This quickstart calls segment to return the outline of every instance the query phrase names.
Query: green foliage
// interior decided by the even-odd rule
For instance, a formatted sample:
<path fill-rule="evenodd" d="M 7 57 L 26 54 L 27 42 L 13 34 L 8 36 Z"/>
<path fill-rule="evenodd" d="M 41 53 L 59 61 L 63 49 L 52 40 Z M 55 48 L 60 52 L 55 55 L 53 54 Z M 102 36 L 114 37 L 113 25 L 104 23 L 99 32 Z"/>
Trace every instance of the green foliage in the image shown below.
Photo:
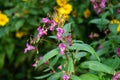
<path fill-rule="evenodd" d="M 66 74 L 72 80 L 111 80 L 112 76 L 119 72 L 120 66 L 119 68 L 120 62 L 120 53 L 115 50 L 120 47 L 120 31 L 116 31 L 120 28 L 120 5 L 118 0 L 108 0 L 105 4 L 105 8 L 100 8 L 101 6 L 98 7 L 102 10 L 98 15 L 97 11 L 98 9 L 94 10 L 93 7 L 94 4 L 91 3 L 90 0 L 82 1 L 84 0 L 71 0 L 67 1 L 72 5 L 72 11 L 67 20 L 64 24 L 60 23 L 60 25 L 64 30 L 64 34 L 62 35 L 63 39 L 57 42 L 56 33 L 56 28 L 59 26 L 56 26 L 54 31 L 48 30 L 50 25 L 48 24 L 41 23 L 41 19 L 44 17 L 48 17 L 50 19 L 54 18 L 53 14 L 58 11 L 59 7 L 56 0 L 10 0 L 0 0 L 0 12 L 6 15 L 9 19 L 8 23 L 3 26 L 0 26 L 0 80 L 24 80 L 22 79 L 31 80 L 35 79 L 46 80 L 62 80 L 62 76 Z M 32 43 L 30 41 L 34 42 L 37 38 L 36 35 L 38 34 L 37 29 L 38 26 L 44 27 L 48 31 L 46 35 L 38 40 L 38 43 Z M 24 55 L 24 50 L 26 43 L 30 43 L 38 49 L 30 51 Z M 67 47 L 64 54 L 60 56 L 60 50 L 58 47 L 59 43 L 64 43 Z M 66 43 L 65 38 L 70 32 L 72 35 L 72 46 L 69 46 L 67 41 Z M 32 64 L 37 63 L 37 68 L 33 69 Z M 38 60 L 39 56 L 43 56 L 42 60 Z M 62 65 L 62 69 L 58 69 L 58 65 Z M 90 33 L 93 33 L 92 38 L 90 38 Z M 45 60 L 49 63 L 44 64 Z M 85 17 L 86 14 L 89 17 Z M 98 5 L 99 2 L 96 0 Z"/>
<path fill-rule="evenodd" d="M 83 68 L 88 68 L 95 71 L 103 72 L 111 74 L 113 74 L 114 70 L 110 67 L 97 61 L 86 61 L 82 63 L 81 66 Z"/>
<path fill-rule="evenodd" d="M 89 80 L 87 79 L 92 80 L 99 80 L 99 79 L 96 75 L 88 73 L 87 74 L 83 74 L 80 76 L 81 80 Z"/>

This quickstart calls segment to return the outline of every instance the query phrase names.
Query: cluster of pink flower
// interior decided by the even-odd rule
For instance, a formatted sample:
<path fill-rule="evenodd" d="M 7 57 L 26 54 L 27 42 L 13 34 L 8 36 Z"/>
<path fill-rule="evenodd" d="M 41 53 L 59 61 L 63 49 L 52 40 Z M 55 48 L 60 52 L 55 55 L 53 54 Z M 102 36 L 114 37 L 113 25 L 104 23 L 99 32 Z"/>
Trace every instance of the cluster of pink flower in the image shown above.
<path fill-rule="evenodd" d="M 99 34 L 97 33 L 91 33 L 88 37 L 91 39 L 98 37 L 99 37 Z"/>
<path fill-rule="evenodd" d="M 112 78 L 112 80 L 118 80 L 118 79 L 120 76 L 120 72 L 116 73 Z"/>
<path fill-rule="evenodd" d="M 42 18 L 41 22 L 44 24 L 42 28 L 40 25 L 37 29 L 37 33 L 38 32 L 36 39 L 37 37 L 37 41 L 38 41 L 42 38 L 40 37 L 44 37 L 42 36 L 49 34 L 47 32 L 48 30 L 52 31 L 56 31 L 56 39 L 60 42 L 61 42 L 58 46 L 59 50 L 60 48 L 60 53 L 62 56 L 65 52 L 66 48 L 67 48 L 66 43 L 70 46 L 72 45 L 72 41 L 71 34 L 70 32 L 67 36 L 63 36 L 63 35 L 65 32 L 63 28 L 57 24 L 54 20 L 50 20 L 49 18 Z M 26 52 L 33 50 L 37 50 L 36 47 L 35 47 L 29 43 L 27 43 L 26 46 L 25 50 L 24 48 L 24 53 L 28 53 Z M 62 76 L 63 80 L 69 80 L 70 77 L 67 75 L 65 74 Z M 36 67 L 37 67 L 38 63 L 37 61 L 40 60 L 43 58 L 41 57 L 39 57 L 38 60 L 31 66 Z M 49 62 L 45 61 L 44 64 L 47 64 Z M 57 67 L 60 69 L 62 69 L 62 66 Z M 48 27 L 45 27 L 46 24 Z M 59 27 L 56 27 L 57 26 Z"/>
<path fill-rule="evenodd" d="M 116 52 L 117 56 L 119 56 L 120 58 L 120 48 L 116 48 Z"/>
<path fill-rule="evenodd" d="M 62 77 L 63 80 L 69 80 L 70 78 L 65 72 Z M 59 64 L 58 69 L 62 70 L 62 65 L 60 65 Z"/>
<path fill-rule="evenodd" d="M 37 37 L 39 40 L 42 36 L 47 35 L 47 32 L 48 30 L 53 31 L 55 30 L 55 26 L 57 26 L 57 23 L 53 20 L 51 20 L 47 18 L 42 18 L 41 22 L 45 24 L 49 24 L 50 25 L 49 28 L 45 28 L 39 27 L 37 29 L 38 32 Z M 62 36 L 64 33 L 64 29 L 61 27 L 57 27 L 56 30 L 57 32 L 56 37 L 58 41 L 59 41 L 64 39 L 69 45 L 70 47 L 72 44 L 71 34 L 67 34 L 69 35 L 64 37 Z M 27 53 L 27 51 L 34 50 L 36 50 L 36 48 L 30 44 L 28 43 L 27 42 L 26 47 L 24 50 L 24 53 Z M 60 48 L 60 54 L 64 54 L 64 52 L 66 49 L 66 45 L 64 43 L 60 43 L 58 47 Z"/>
<path fill-rule="evenodd" d="M 97 14 L 101 13 L 103 9 L 103 7 L 104 9 L 106 5 L 105 5 L 107 1 L 108 0 L 90 0 L 93 5 L 94 10 L 97 10 Z M 98 1 L 98 2 L 97 3 L 97 1 Z"/>
<path fill-rule="evenodd" d="M 54 30 L 54 27 L 58 25 L 57 24 L 55 21 L 51 20 L 50 20 L 47 18 L 42 18 L 42 23 L 46 24 L 50 24 L 50 27 L 45 29 L 45 28 L 38 27 L 37 30 L 38 32 L 37 37 L 38 41 L 42 36 L 47 35 L 48 28 L 50 31 Z M 27 53 L 27 51 L 34 50 L 36 50 L 36 48 L 30 44 L 28 43 L 27 42 L 26 47 L 24 50 L 24 53 Z"/>

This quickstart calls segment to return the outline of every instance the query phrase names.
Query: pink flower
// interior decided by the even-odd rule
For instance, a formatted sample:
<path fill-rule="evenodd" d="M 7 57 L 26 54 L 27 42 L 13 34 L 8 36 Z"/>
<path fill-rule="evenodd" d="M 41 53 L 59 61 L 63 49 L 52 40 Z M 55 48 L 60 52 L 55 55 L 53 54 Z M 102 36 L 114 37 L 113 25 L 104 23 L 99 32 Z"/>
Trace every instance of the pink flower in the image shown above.
<path fill-rule="evenodd" d="M 120 72 L 116 73 L 112 78 L 112 80 L 118 80 L 118 79 L 120 76 Z"/>
<path fill-rule="evenodd" d="M 97 11 L 97 14 L 99 14 L 103 11 L 102 10 L 100 7 Z"/>
<path fill-rule="evenodd" d="M 98 9 L 98 5 L 96 1 L 94 0 L 90 0 L 93 5 L 94 10 Z"/>
<path fill-rule="evenodd" d="M 66 42 L 70 45 L 68 46 L 72 46 L 72 41 L 71 34 L 68 34 L 68 36 L 64 37 Z"/>
<path fill-rule="evenodd" d="M 53 31 L 55 26 L 57 26 L 57 23 L 56 22 L 52 20 L 51 23 L 51 27 L 50 25 L 49 30 Z"/>
<path fill-rule="evenodd" d="M 44 23 L 49 23 L 51 21 L 47 18 L 42 18 L 41 22 L 42 21 Z"/>
<path fill-rule="evenodd" d="M 63 55 L 65 50 L 66 50 L 66 45 L 62 43 L 60 43 L 58 47 L 60 48 L 60 54 Z"/>
<path fill-rule="evenodd" d="M 116 53 L 119 57 L 120 55 L 120 48 L 117 48 L 116 51 Z"/>
<path fill-rule="evenodd" d="M 64 29 L 62 28 L 57 28 L 57 30 L 56 28 L 57 32 L 56 36 L 58 40 L 61 40 L 62 38 L 63 32 L 64 34 Z"/>
<path fill-rule="evenodd" d="M 99 50 L 103 48 L 104 48 L 102 44 L 99 44 L 98 49 Z"/>
<path fill-rule="evenodd" d="M 117 11 L 118 14 L 120 14 L 120 8 L 118 8 Z"/>
<path fill-rule="evenodd" d="M 91 39 L 95 38 L 94 37 L 92 32 L 88 37 Z"/>
<path fill-rule="evenodd" d="M 58 69 L 62 70 L 62 65 L 60 65 L 59 64 Z"/>
<path fill-rule="evenodd" d="M 94 10 L 98 9 L 98 5 L 95 1 L 93 4 L 93 6 Z"/>
<path fill-rule="evenodd" d="M 37 67 L 37 65 L 39 64 L 35 63 L 31 66 L 36 67 Z"/>
<path fill-rule="evenodd" d="M 105 8 L 105 2 L 101 2 L 100 5 L 101 8 Z"/>
<path fill-rule="evenodd" d="M 24 48 L 24 53 L 27 53 L 27 51 L 33 50 L 37 49 L 35 47 L 27 43 L 26 46 L 25 50 Z"/>
<path fill-rule="evenodd" d="M 62 77 L 63 80 L 69 80 L 70 77 L 67 75 L 65 73 Z"/>
<path fill-rule="evenodd" d="M 37 29 L 38 33 L 37 37 L 39 38 L 43 36 L 43 35 L 47 35 L 47 31 L 42 28 L 38 27 Z"/>

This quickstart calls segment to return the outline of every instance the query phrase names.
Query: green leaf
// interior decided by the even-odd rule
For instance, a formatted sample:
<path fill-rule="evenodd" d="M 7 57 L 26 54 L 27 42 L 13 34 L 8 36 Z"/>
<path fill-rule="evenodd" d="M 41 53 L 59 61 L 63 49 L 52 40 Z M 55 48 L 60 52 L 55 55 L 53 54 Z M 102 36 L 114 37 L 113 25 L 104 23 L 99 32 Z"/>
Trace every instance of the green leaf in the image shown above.
<path fill-rule="evenodd" d="M 56 63 L 57 63 L 60 57 L 60 55 L 57 55 L 52 61 L 51 63 L 53 67 Z"/>
<path fill-rule="evenodd" d="M 110 67 L 97 61 L 86 61 L 82 63 L 81 66 L 83 68 L 88 68 L 95 71 L 108 73 L 109 74 L 113 74 L 114 70 Z"/>
<path fill-rule="evenodd" d="M 78 52 L 80 53 L 75 53 L 75 58 L 78 62 L 82 57 L 86 56 L 87 53 L 85 52 Z"/>
<path fill-rule="evenodd" d="M 120 68 L 119 67 L 120 63 L 120 59 L 117 57 L 115 57 L 115 59 L 110 58 L 104 61 L 105 64 L 113 68 L 114 69 Z M 111 66 L 111 64 L 112 64 L 112 65 Z"/>
<path fill-rule="evenodd" d="M 11 59 L 12 57 L 15 46 L 13 43 L 13 42 L 10 41 L 9 44 L 6 45 L 5 48 L 6 53 L 8 58 Z"/>
<path fill-rule="evenodd" d="M 57 80 L 61 77 L 63 73 L 61 72 L 57 72 L 59 73 L 56 73 L 50 76 L 47 80 Z"/>
<path fill-rule="evenodd" d="M 71 31 L 71 23 L 67 23 L 69 24 L 66 24 L 63 26 L 64 32 L 63 36 L 67 36 Z"/>
<path fill-rule="evenodd" d="M 68 46 L 69 49 L 74 50 L 81 50 L 86 51 L 90 53 L 95 56 L 96 56 L 96 58 L 100 61 L 99 57 L 95 51 L 90 45 L 86 44 L 83 44 L 75 43 L 71 46 Z"/>
<path fill-rule="evenodd" d="M 41 64 L 44 64 L 42 63 L 48 60 L 58 54 L 59 55 L 58 47 L 57 49 L 56 49 L 54 49 L 47 53 L 43 56 L 42 60 L 39 60 L 38 64 L 38 68 Z"/>
<path fill-rule="evenodd" d="M 70 79 L 73 80 L 82 80 L 82 79 L 75 75 L 71 75 Z"/>
<path fill-rule="evenodd" d="M 25 20 L 21 19 L 23 20 L 18 20 L 15 25 L 15 30 L 19 30 L 24 24 Z"/>
<path fill-rule="evenodd" d="M 6 35 L 7 33 L 8 35 L 9 29 L 8 27 L 7 27 L 1 27 L 0 30 L 0 38 Z"/>
<path fill-rule="evenodd" d="M 99 19 L 94 19 L 89 22 L 90 23 L 92 23 L 100 25 L 105 25 L 109 24 L 109 20 L 105 19 L 97 18 Z"/>
<path fill-rule="evenodd" d="M 51 75 L 53 73 L 48 73 L 48 74 L 36 77 L 33 78 L 36 79 L 42 79 L 42 80 L 47 77 Z"/>
<path fill-rule="evenodd" d="M 4 60 L 5 58 L 5 54 L 4 53 L 0 53 L 0 68 L 1 70 L 4 65 L 4 61 L 5 62 Z"/>
<path fill-rule="evenodd" d="M 117 31 L 118 24 L 110 24 L 109 27 L 111 32 L 115 34 Z"/>
<path fill-rule="evenodd" d="M 74 72 L 74 66 L 72 58 L 70 57 L 68 61 L 67 68 L 67 72 L 71 73 Z"/>
<path fill-rule="evenodd" d="M 73 43 L 83 43 L 83 41 L 79 40 L 72 40 Z"/>
<path fill-rule="evenodd" d="M 99 80 L 99 79 L 96 75 L 88 73 L 87 74 L 83 74 L 80 76 L 81 80 Z"/>

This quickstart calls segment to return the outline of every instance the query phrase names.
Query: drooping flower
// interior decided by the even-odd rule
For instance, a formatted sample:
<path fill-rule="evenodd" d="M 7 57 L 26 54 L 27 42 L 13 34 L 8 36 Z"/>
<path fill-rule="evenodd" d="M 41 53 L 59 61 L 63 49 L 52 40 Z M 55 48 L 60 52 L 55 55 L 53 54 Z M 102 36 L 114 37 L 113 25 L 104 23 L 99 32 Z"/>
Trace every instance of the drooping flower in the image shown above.
<path fill-rule="evenodd" d="M 91 39 L 96 38 L 94 37 L 99 37 L 99 34 L 97 33 L 91 33 L 88 37 Z"/>
<path fill-rule="evenodd" d="M 27 51 L 33 50 L 37 49 L 35 47 L 27 43 L 26 46 L 25 50 L 24 48 L 24 53 L 27 53 Z"/>
<path fill-rule="evenodd" d="M 100 5 L 101 8 L 105 8 L 105 2 L 101 2 Z"/>
<path fill-rule="evenodd" d="M 59 69 L 61 70 L 62 69 L 62 65 L 59 65 L 58 68 Z"/>
<path fill-rule="evenodd" d="M 8 16 L 0 12 L 0 26 L 4 26 L 9 22 L 9 18 L 7 17 Z"/>
<path fill-rule="evenodd" d="M 57 26 L 57 23 L 53 20 L 52 19 L 50 24 L 52 25 L 49 27 L 49 30 L 53 31 L 55 26 Z"/>
<path fill-rule="evenodd" d="M 70 77 L 67 75 L 65 73 L 62 77 L 63 80 L 69 80 Z"/>
<path fill-rule="evenodd" d="M 106 4 L 107 1 L 105 0 L 100 0 L 100 2 L 98 2 L 95 0 L 90 0 L 93 5 L 94 10 L 96 10 L 98 15 L 99 14 L 103 11 L 103 8 L 105 8 Z"/>
<path fill-rule="evenodd" d="M 56 28 L 57 32 L 56 36 L 58 40 L 61 40 L 62 38 L 63 32 L 64 34 L 64 29 L 62 28 L 57 28 L 57 30 Z"/>
<path fill-rule="evenodd" d="M 36 67 L 37 67 L 37 65 L 39 64 L 35 63 L 31 66 Z"/>
<path fill-rule="evenodd" d="M 120 72 L 116 73 L 112 78 L 112 80 L 118 80 L 118 79 L 120 76 Z"/>
<path fill-rule="evenodd" d="M 66 49 L 66 45 L 62 43 L 60 43 L 58 47 L 60 48 L 60 54 L 63 55 Z"/>
<path fill-rule="evenodd" d="M 100 45 L 96 48 L 99 50 L 103 48 L 104 46 L 102 44 L 98 44 Z"/>
<path fill-rule="evenodd" d="M 38 33 L 37 37 L 39 38 L 43 36 L 43 35 L 47 35 L 47 31 L 40 27 L 37 28 Z"/>
<path fill-rule="evenodd" d="M 72 46 L 72 39 L 71 34 L 67 34 L 69 35 L 64 37 L 65 41 L 70 45 L 68 46 Z"/>
<path fill-rule="evenodd" d="M 42 18 L 41 22 L 42 21 L 44 23 L 50 23 L 50 20 L 47 18 Z"/>
<path fill-rule="evenodd" d="M 116 53 L 119 57 L 120 55 L 120 48 L 117 48 L 116 51 Z"/>
<path fill-rule="evenodd" d="M 99 8 L 98 7 L 97 14 L 99 14 L 103 11 L 101 10 L 103 9 Z"/>
<path fill-rule="evenodd" d="M 117 11 L 118 14 L 120 14 L 120 8 L 118 8 Z"/>

